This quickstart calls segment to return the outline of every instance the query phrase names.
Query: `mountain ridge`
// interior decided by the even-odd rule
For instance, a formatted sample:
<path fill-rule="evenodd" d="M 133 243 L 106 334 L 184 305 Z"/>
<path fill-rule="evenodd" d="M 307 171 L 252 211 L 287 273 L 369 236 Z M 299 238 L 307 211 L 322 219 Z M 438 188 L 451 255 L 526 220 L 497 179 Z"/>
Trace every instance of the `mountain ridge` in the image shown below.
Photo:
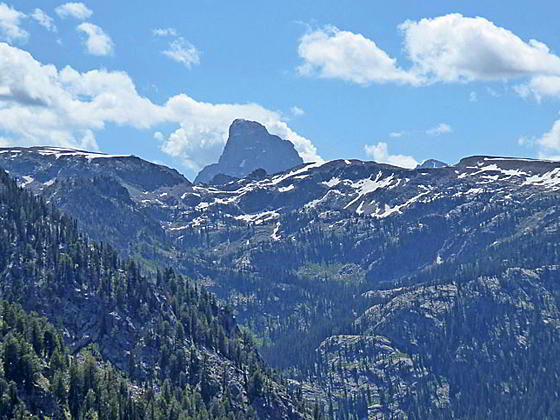
<path fill-rule="evenodd" d="M 453 166 L 429 169 L 408 169 L 372 162 L 345 160 L 303 164 L 282 173 L 230 180 L 222 185 L 177 184 L 141 190 L 117 177 L 102 178 L 86 164 L 79 176 L 46 185 L 36 179 L 55 162 L 38 154 L 41 165 L 29 167 L 23 154 L 0 153 L 0 167 L 7 166 L 20 184 L 42 196 L 49 204 L 75 212 L 79 224 L 114 244 L 125 221 L 130 221 L 137 249 L 145 262 L 166 261 L 194 279 L 232 307 L 238 321 L 256 333 L 264 359 L 289 373 L 291 382 L 307 401 L 319 400 L 327 412 L 330 401 L 338 414 L 352 412 L 377 418 L 420 412 L 412 418 L 446 417 L 450 412 L 463 413 L 455 418 L 466 418 L 479 401 L 482 419 L 497 406 L 466 386 L 477 382 L 471 375 L 466 383 L 456 373 L 462 363 L 478 375 L 493 374 L 497 382 L 485 375 L 493 400 L 502 401 L 503 417 L 527 418 L 527 391 L 550 377 L 525 371 L 515 354 L 541 358 L 556 367 L 549 343 L 558 343 L 556 331 L 533 319 L 546 319 L 549 326 L 560 325 L 559 294 L 555 278 L 560 250 L 559 228 L 560 162 L 491 156 L 470 156 Z M 518 390 L 519 398 L 508 402 L 500 387 L 500 379 Z M 517 380 L 509 374 L 508 365 L 524 372 Z M 131 253 L 130 243 L 124 241 L 117 248 L 122 253 Z M 500 361 L 494 372 L 490 367 L 491 359 Z M 106 230 L 114 221 L 115 231 Z M 72 167 L 71 158 L 62 161 Z M 489 331 L 500 331 L 495 338 Z"/>

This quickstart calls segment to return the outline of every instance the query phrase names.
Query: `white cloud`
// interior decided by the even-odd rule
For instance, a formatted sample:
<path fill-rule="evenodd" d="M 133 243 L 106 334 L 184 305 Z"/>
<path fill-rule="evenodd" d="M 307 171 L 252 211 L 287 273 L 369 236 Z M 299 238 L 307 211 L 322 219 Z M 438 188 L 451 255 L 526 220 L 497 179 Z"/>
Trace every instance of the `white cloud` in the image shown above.
<path fill-rule="evenodd" d="M 469 101 L 472 102 L 477 102 L 478 100 L 478 95 L 475 91 L 471 91 L 469 95 Z"/>
<path fill-rule="evenodd" d="M 292 108 L 291 106 L 290 112 L 295 116 L 300 116 L 305 114 L 305 111 L 301 108 L 297 106 L 293 106 Z"/>
<path fill-rule="evenodd" d="M 456 13 L 434 18 L 425 18 L 417 22 L 408 20 L 399 26 L 404 35 L 404 43 L 406 51 L 413 64 L 413 71 L 435 81 L 451 82 L 481 80 L 500 80 L 540 74 L 560 74 L 560 57 L 553 55 L 545 44 L 534 40 L 526 42 L 510 31 L 495 25 L 494 23 L 482 17 L 471 18 Z"/>
<path fill-rule="evenodd" d="M 152 34 L 155 36 L 163 37 L 170 36 L 177 36 L 177 32 L 175 28 L 167 27 L 169 28 L 156 28 L 152 29 Z"/>
<path fill-rule="evenodd" d="M 184 38 L 180 37 L 169 43 L 169 48 L 161 52 L 166 56 L 190 69 L 194 63 L 195 66 L 200 63 L 200 57 L 199 52 L 194 45 L 184 39 Z"/>
<path fill-rule="evenodd" d="M 391 132 L 390 131 L 389 136 L 395 138 L 399 138 L 405 136 L 407 134 L 406 131 L 394 131 L 396 132 Z"/>
<path fill-rule="evenodd" d="M 450 125 L 449 125 L 445 123 L 439 123 L 438 125 L 432 128 L 428 129 L 425 133 L 429 135 L 437 136 L 439 135 L 451 133 L 453 131 Z"/>
<path fill-rule="evenodd" d="M 356 33 L 340 30 L 333 26 L 327 26 L 307 33 L 300 38 L 297 52 L 304 62 L 296 69 L 300 75 L 346 80 L 365 86 L 374 83 L 393 83 L 408 84 L 416 86 L 439 82 L 449 83 L 479 81 L 490 81 L 551 76 L 560 76 L 560 57 L 552 53 L 546 44 L 533 39 L 525 41 L 510 31 L 482 17 L 471 18 L 456 13 L 432 18 L 425 18 L 418 21 L 408 20 L 398 26 L 404 37 L 403 51 L 412 64 L 408 69 L 404 69 L 372 40 Z"/>
<path fill-rule="evenodd" d="M 84 4 L 80 2 L 69 2 L 59 6 L 55 10 L 57 15 L 61 18 L 72 17 L 81 20 L 87 19 L 92 16 L 93 12 Z"/>
<path fill-rule="evenodd" d="M 521 97 L 525 98 L 532 97 L 539 102 L 546 97 L 551 97 L 560 98 L 560 76 L 538 76 L 533 78 L 527 83 L 515 86 L 514 89 Z"/>
<path fill-rule="evenodd" d="M 366 155 L 370 156 L 373 160 L 379 163 L 385 163 L 390 164 L 396 166 L 407 168 L 414 168 L 419 164 L 412 156 L 402 155 L 393 155 L 389 154 L 388 145 L 384 142 L 380 142 L 374 145 L 365 145 L 364 148 Z"/>
<path fill-rule="evenodd" d="M 162 123 L 176 124 L 178 128 L 166 139 L 162 133 L 153 135 L 161 143 L 162 151 L 182 160 L 189 168 L 198 168 L 217 160 L 227 138 L 229 125 L 236 117 L 260 121 L 273 133 L 293 142 L 297 150 L 306 161 L 320 160 L 315 147 L 309 140 L 292 131 L 277 112 L 271 111 L 257 104 L 216 104 L 200 102 L 184 94 L 171 97 L 163 105 L 155 104 L 149 99 L 139 95 L 132 80 L 126 73 L 103 70 L 93 70 L 82 73 L 68 66 L 60 70 L 52 65 L 44 65 L 36 60 L 28 52 L 0 42 L 0 136 L 12 145 L 30 145 L 47 144 L 96 150 L 95 132 L 103 130 L 108 123 L 129 126 L 141 129 L 151 129 Z"/>
<path fill-rule="evenodd" d="M 112 54 L 114 49 L 114 44 L 110 37 L 98 26 L 90 23 L 82 23 L 75 29 L 87 35 L 87 39 L 84 41 L 88 52 L 93 55 L 104 56 Z"/>
<path fill-rule="evenodd" d="M 557 154 L 560 153 L 560 120 L 556 120 L 549 131 L 545 133 L 539 138 L 533 142 L 540 147 L 539 158 L 554 158 L 553 154 L 559 155 Z"/>
<path fill-rule="evenodd" d="M 298 152 L 305 161 L 322 161 L 311 141 L 297 134 L 283 121 L 279 113 L 267 109 L 257 104 L 215 104 L 199 102 L 183 94 L 172 97 L 168 100 L 165 106 L 169 120 L 180 122 L 180 127 L 169 136 L 162 146 L 162 150 L 169 155 L 182 158 L 186 166 L 192 169 L 199 169 L 206 164 L 217 161 L 227 139 L 229 126 L 234 119 L 239 118 L 258 121 L 267 127 L 268 131 L 292 142 Z"/>
<path fill-rule="evenodd" d="M 21 22 L 26 16 L 25 14 L 13 8 L 5 3 L 0 3 L 0 38 L 10 42 L 18 41 L 23 42 L 28 41 L 29 33 L 20 27 Z"/>
<path fill-rule="evenodd" d="M 54 22 L 53 18 L 52 18 L 42 10 L 38 8 L 35 8 L 31 16 L 34 20 L 35 20 L 42 26 L 48 30 L 48 31 L 55 32 L 57 31 L 57 28 Z"/>
<path fill-rule="evenodd" d="M 300 75 L 311 76 L 315 75 L 322 78 L 336 78 L 364 85 L 372 83 L 385 83 L 389 82 L 418 84 L 419 80 L 412 74 L 408 73 L 397 66 L 396 60 L 392 58 L 384 51 L 377 46 L 375 42 L 361 35 L 346 31 L 342 31 L 332 25 L 305 34 L 301 37 L 298 48 L 298 54 L 305 62 L 297 68 Z"/>

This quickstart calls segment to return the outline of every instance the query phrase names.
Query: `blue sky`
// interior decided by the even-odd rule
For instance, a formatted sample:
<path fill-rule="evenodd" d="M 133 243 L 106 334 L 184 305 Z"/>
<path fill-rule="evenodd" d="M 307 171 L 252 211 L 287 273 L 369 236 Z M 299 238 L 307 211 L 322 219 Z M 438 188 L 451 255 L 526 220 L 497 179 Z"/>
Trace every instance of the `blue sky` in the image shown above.
<path fill-rule="evenodd" d="M 374 2 L 370 1 L 275 2 L 165 1 L 163 6 L 150 2 L 98 1 L 79 3 L 18 1 L 0 3 L 0 146 L 49 144 L 98 150 L 112 154 L 133 154 L 174 167 L 192 179 L 202 166 L 217 159 L 227 136 L 227 127 L 235 117 L 259 120 L 273 132 L 291 140 L 306 160 L 347 158 L 370 159 L 408 166 L 432 157 L 451 163 L 472 154 L 514 155 L 554 159 L 560 155 L 560 35 L 554 17 L 560 15 L 560 4 L 551 1 L 469 2 L 429 1 Z"/>

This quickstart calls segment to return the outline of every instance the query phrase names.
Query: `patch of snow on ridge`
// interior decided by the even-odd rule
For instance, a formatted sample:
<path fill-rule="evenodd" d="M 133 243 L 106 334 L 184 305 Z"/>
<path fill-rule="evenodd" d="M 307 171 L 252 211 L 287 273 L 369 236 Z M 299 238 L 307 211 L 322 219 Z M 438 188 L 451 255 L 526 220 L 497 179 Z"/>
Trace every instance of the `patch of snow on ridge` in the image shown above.
<path fill-rule="evenodd" d="M 334 195 L 342 195 L 341 191 L 335 190 L 329 190 L 324 196 L 319 199 L 316 199 L 309 202 L 304 205 L 304 208 L 313 208 L 320 204 L 321 204 L 326 201 L 331 197 Z"/>
<path fill-rule="evenodd" d="M 323 163 L 325 162 L 316 162 L 312 163 L 308 163 L 303 167 L 294 171 L 291 171 L 286 174 L 279 175 L 274 177 L 270 183 L 270 185 L 275 185 L 283 181 L 284 180 L 294 176 L 303 174 L 311 169 L 320 167 L 325 164 Z"/>
<path fill-rule="evenodd" d="M 430 193 L 432 191 L 428 190 L 428 191 L 423 192 L 416 196 L 408 200 L 404 203 L 393 207 L 389 207 L 386 203 L 383 213 L 376 213 L 372 215 L 378 218 L 384 218 L 389 216 L 395 213 L 401 213 L 401 209 L 406 207 L 415 202 L 420 198 Z"/>
<path fill-rule="evenodd" d="M 327 187 L 331 188 L 337 185 L 342 182 L 338 177 L 333 177 L 328 181 L 324 181 L 321 183 L 327 186 Z"/>
<path fill-rule="evenodd" d="M 383 175 L 381 171 L 379 171 L 375 179 L 368 178 L 352 183 L 351 187 L 358 190 L 358 197 L 357 197 L 345 206 L 345 209 L 349 207 L 359 200 L 362 196 L 373 192 L 379 189 L 384 188 L 388 186 L 393 182 L 394 178 L 394 174 L 391 174 L 388 178 L 381 179 Z"/>
<path fill-rule="evenodd" d="M 258 225 L 262 223 L 279 217 L 281 215 L 275 211 L 265 211 L 263 212 L 254 214 L 250 214 L 235 216 L 235 219 L 240 220 L 247 222 L 252 222 Z"/>
<path fill-rule="evenodd" d="M 281 238 L 278 234 L 278 232 L 280 228 L 280 222 L 277 222 L 276 226 L 274 230 L 271 235 L 271 238 L 276 241 L 282 240 L 281 239 Z"/>
<path fill-rule="evenodd" d="M 556 187 L 560 186 L 560 167 L 553 170 L 540 175 L 529 176 L 521 186 L 530 185 L 549 187 Z"/>
<path fill-rule="evenodd" d="M 362 215 L 364 212 L 364 210 L 362 208 L 364 204 L 364 201 L 362 201 L 356 210 L 356 212 L 358 215 Z"/>
<path fill-rule="evenodd" d="M 486 157 L 482 160 L 487 161 L 522 161 L 533 162 L 537 161 L 537 159 L 523 158 L 508 158 L 496 157 L 492 158 Z M 538 159 L 542 161 L 546 161 L 548 160 L 544 160 Z"/>
<path fill-rule="evenodd" d="M 130 155 L 110 155 L 102 153 L 94 152 L 88 152 L 74 149 L 55 147 L 45 147 L 47 148 L 42 148 L 36 152 L 43 156 L 55 156 L 57 159 L 64 156 L 77 156 L 84 157 L 90 161 L 93 159 L 102 158 L 109 158 L 130 157 Z"/>
<path fill-rule="evenodd" d="M 287 192 L 293 190 L 295 188 L 293 184 L 290 185 L 286 187 L 281 187 L 277 190 L 280 192 Z"/>
<path fill-rule="evenodd" d="M 392 173 L 388 178 L 381 179 L 383 172 L 379 171 L 374 181 L 370 178 L 363 179 L 352 184 L 352 188 L 357 189 L 360 196 L 373 192 L 379 189 L 384 188 L 391 184 L 395 176 Z"/>

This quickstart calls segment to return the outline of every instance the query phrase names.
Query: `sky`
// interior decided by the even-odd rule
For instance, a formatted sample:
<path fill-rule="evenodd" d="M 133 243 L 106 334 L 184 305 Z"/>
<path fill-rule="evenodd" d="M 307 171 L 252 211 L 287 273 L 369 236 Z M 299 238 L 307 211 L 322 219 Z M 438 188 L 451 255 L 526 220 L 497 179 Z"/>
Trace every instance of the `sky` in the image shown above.
<path fill-rule="evenodd" d="M 262 122 L 270 131 L 292 142 L 305 161 L 355 158 L 411 167 L 431 157 L 452 164 L 469 155 L 494 155 L 560 159 L 560 34 L 556 17 L 560 15 L 560 2 L 546 0 L 497 2 L 479 1 L 290 1 L 274 2 L 252 1 L 94 1 L 84 2 L 0 0 L 0 147 L 49 145 L 136 156 L 175 168 L 192 180 L 202 167 L 217 160 L 227 139 L 228 127 L 236 117 Z"/>

